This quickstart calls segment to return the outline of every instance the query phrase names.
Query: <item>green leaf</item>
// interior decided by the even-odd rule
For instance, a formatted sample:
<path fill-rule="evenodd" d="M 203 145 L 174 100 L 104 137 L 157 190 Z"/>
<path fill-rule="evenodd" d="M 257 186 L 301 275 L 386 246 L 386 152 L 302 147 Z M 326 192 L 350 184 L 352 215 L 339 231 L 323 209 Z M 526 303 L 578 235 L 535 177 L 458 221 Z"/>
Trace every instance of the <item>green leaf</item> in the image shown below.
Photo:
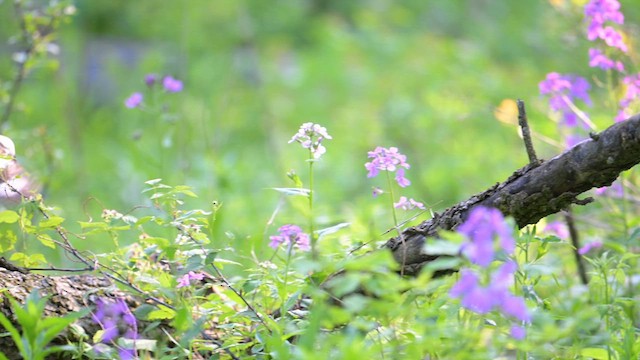
<path fill-rule="evenodd" d="M 55 249 L 56 247 L 55 243 L 51 237 L 47 234 L 39 234 L 37 237 L 41 244 L 50 248 Z"/>
<path fill-rule="evenodd" d="M 17 222 L 20 218 L 20 216 L 14 211 L 9 210 L 5 210 L 0 212 L 0 223 L 13 223 Z"/>
<path fill-rule="evenodd" d="M 51 217 L 42 221 L 38 224 L 39 228 L 55 228 L 57 227 L 64 222 L 65 219 L 61 217 L 57 216 L 51 216 Z"/>
<path fill-rule="evenodd" d="M 148 320 L 152 321 L 153 320 L 173 319 L 175 317 L 176 313 L 175 311 L 171 309 L 164 306 L 160 305 L 158 309 L 149 313 L 148 316 Z"/>
<path fill-rule="evenodd" d="M 340 223 L 336 225 L 322 229 L 316 231 L 318 238 L 321 238 L 325 236 L 336 232 L 343 228 L 350 226 L 350 223 L 344 222 L 345 223 Z"/>
<path fill-rule="evenodd" d="M 310 192 L 308 189 L 298 188 L 271 188 L 271 189 L 284 194 L 287 195 L 308 197 Z"/>
<path fill-rule="evenodd" d="M 149 180 L 145 182 L 145 184 L 150 185 L 155 185 L 161 182 L 162 180 L 161 178 L 157 178 L 155 179 Z"/>
<path fill-rule="evenodd" d="M 423 252 L 428 255 L 446 255 L 455 256 L 459 254 L 461 249 L 461 244 L 448 241 L 444 240 L 428 240 L 423 247 Z"/>
<path fill-rule="evenodd" d="M 586 349 L 582 349 L 581 354 L 583 357 L 587 358 L 596 359 L 594 360 L 608 359 L 608 353 L 606 349 L 600 348 L 584 348 Z"/>
<path fill-rule="evenodd" d="M 13 231 L 9 230 L 7 230 L 5 234 L 1 236 L 0 237 L 0 252 L 6 252 L 13 249 L 17 241 L 17 237 Z"/>

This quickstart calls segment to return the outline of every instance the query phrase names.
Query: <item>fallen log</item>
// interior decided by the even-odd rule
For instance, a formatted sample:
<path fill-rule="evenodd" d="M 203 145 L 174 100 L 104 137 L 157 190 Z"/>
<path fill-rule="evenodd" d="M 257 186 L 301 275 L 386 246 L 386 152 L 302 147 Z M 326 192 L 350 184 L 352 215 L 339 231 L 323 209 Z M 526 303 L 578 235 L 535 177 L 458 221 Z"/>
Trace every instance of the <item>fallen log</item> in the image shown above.
<path fill-rule="evenodd" d="M 464 221 L 473 207 L 482 206 L 499 208 L 505 216 L 511 216 L 519 228 L 536 223 L 543 218 L 567 208 L 573 204 L 584 205 L 593 201 L 592 198 L 578 199 L 579 195 L 593 188 L 608 186 L 624 171 L 629 169 L 640 162 L 640 113 L 626 120 L 615 124 L 598 134 L 592 133 L 589 138 L 550 160 L 531 163 L 513 173 L 509 178 L 485 191 L 455 205 L 416 226 L 405 229 L 400 236 L 389 239 L 383 247 L 392 251 L 394 258 L 401 266 L 401 273 L 409 275 L 417 274 L 425 264 L 438 257 L 424 252 L 424 244 L 430 238 L 436 238 L 440 230 L 453 230 Z"/>

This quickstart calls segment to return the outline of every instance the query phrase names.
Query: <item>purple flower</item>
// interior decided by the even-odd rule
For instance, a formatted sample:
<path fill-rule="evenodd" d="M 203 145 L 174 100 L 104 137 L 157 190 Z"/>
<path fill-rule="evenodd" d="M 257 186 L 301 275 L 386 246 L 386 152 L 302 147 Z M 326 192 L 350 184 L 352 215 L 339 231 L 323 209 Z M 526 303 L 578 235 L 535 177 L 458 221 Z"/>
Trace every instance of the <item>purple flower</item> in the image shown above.
<path fill-rule="evenodd" d="M 327 132 L 326 128 L 311 122 L 303 123 L 298 131 L 291 139 L 288 143 L 299 142 L 304 148 L 309 149 L 315 159 L 319 159 L 326 151 L 326 149 L 322 144 L 323 140 L 332 138 Z"/>
<path fill-rule="evenodd" d="M 142 101 L 143 101 L 143 97 L 142 93 L 138 92 L 134 92 L 130 97 L 126 99 L 124 103 L 127 108 L 135 108 L 141 105 Z"/>
<path fill-rule="evenodd" d="M 510 332 L 512 337 L 517 340 L 524 340 L 526 336 L 526 331 L 524 327 L 516 325 L 513 325 Z"/>
<path fill-rule="evenodd" d="M 617 48 L 623 52 L 628 52 L 627 46 L 624 42 L 622 35 L 614 28 L 610 26 L 603 26 L 607 20 L 618 24 L 624 24 L 624 16 L 620 11 L 620 3 L 616 0 L 591 0 L 585 7 L 585 16 L 588 22 L 587 35 L 588 40 L 593 41 L 597 39 L 603 39 L 608 46 Z M 621 62 L 613 63 L 618 67 L 622 67 Z"/>
<path fill-rule="evenodd" d="M 522 322 L 526 322 L 530 321 L 530 315 L 523 298 L 517 297 L 509 292 L 509 288 L 517 266 L 514 262 L 510 261 L 502 265 L 497 271 L 492 274 L 490 283 L 485 286 L 481 286 L 479 276 L 470 269 L 465 269 L 461 270 L 459 281 L 452 287 L 449 294 L 454 298 L 460 298 L 462 306 L 480 314 L 484 314 L 494 310 L 498 310 L 505 315 L 512 317 Z"/>
<path fill-rule="evenodd" d="M 621 109 L 619 113 L 616 118 L 616 122 L 619 122 L 625 120 L 632 115 L 633 109 L 631 109 L 633 104 L 637 104 L 638 100 L 640 97 L 640 74 L 634 74 L 636 75 L 627 76 L 623 78 L 623 83 L 625 87 L 625 92 L 623 97 L 619 104 Z"/>
<path fill-rule="evenodd" d="M 278 235 L 270 236 L 270 242 L 269 246 L 276 250 L 282 244 L 288 247 L 288 246 L 293 245 L 302 251 L 310 251 L 310 239 L 309 235 L 303 232 L 298 226 L 289 224 L 281 226 L 278 230 L 279 234 Z"/>
<path fill-rule="evenodd" d="M 395 172 L 395 179 L 400 187 L 405 187 L 410 185 L 410 181 L 405 178 L 405 169 L 409 169 L 410 165 L 406 161 L 406 156 L 400 153 L 396 147 L 385 148 L 381 147 L 376 147 L 375 151 L 368 151 L 368 157 L 373 161 L 365 163 L 365 167 L 368 171 L 368 176 L 369 178 L 377 176 L 380 171 L 384 171 Z"/>
<path fill-rule="evenodd" d="M 177 288 L 185 287 L 191 285 L 191 281 L 200 281 L 204 279 L 205 275 L 201 273 L 196 273 L 192 271 L 189 271 L 189 272 L 178 279 L 178 283 Z"/>
<path fill-rule="evenodd" d="M 603 70 L 614 69 L 617 71 L 622 72 L 624 71 L 624 65 L 619 61 L 614 61 L 610 59 L 603 54 L 599 49 L 593 48 L 589 48 L 589 56 L 590 60 L 588 65 L 592 67 L 597 67 L 603 69 Z"/>
<path fill-rule="evenodd" d="M 153 87 L 158 80 L 158 75 L 154 74 L 147 74 L 144 79 L 145 84 L 149 87 Z"/>
<path fill-rule="evenodd" d="M 384 193 L 384 192 L 381 188 L 377 187 L 373 187 L 372 192 L 372 194 L 374 198 Z"/>
<path fill-rule="evenodd" d="M 462 251 L 465 256 L 474 263 L 486 268 L 494 259 L 494 237 L 500 241 L 500 247 L 509 254 L 515 250 L 515 242 L 512 236 L 512 231 L 506 223 L 502 213 L 497 209 L 478 206 L 472 209 L 466 221 L 458 228 L 458 232 L 466 236 L 469 242 L 463 245 Z"/>
<path fill-rule="evenodd" d="M 179 92 L 183 90 L 183 85 L 182 81 L 176 79 L 171 76 L 165 76 L 163 79 L 163 88 L 168 92 Z"/>
<path fill-rule="evenodd" d="M 554 234 L 559 238 L 564 240 L 569 238 L 569 232 L 567 228 L 566 224 L 563 223 L 558 221 L 553 221 L 555 222 L 551 222 L 546 225 L 543 231 L 548 233 L 552 233 Z"/>
<path fill-rule="evenodd" d="M 130 339 L 137 339 L 137 324 L 136 320 L 123 299 L 119 298 L 114 301 L 109 301 L 99 297 L 96 301 L 96 310 L 92 315 L 95 321 L 100 324 L 104 331 L 101 341 L 105 343 L 111 342 L 118 337 L 122 337 Z"/>
<path fill-rule="evenodd" d="M 591 251 L 591 250 L 601 248 L 604 244 L 600 241 L 593 241 L 586 244 L 579 249 L 578 252 L 580 255 L 584 255 Z"/>
<path fill-rule="evenodd" d="M 553 72 L 548 74 L 545 79 L 539 84 L 539 88 L 542 95 L 549 95 L 549 105 L 552 111 L 558 112 L 562 113 L 564 126 L 573 127 L 577 124 L 577 118 L 571 106 L 579 99 L 589 106 L 591 105 L 591 100 L 588 93 L 590 86 L 587 80 L 581 77 L 572 75 L 563 75 Z"/>
<path fill-rule="evenodd" d="M 401 208 L 401 209 L 406 211 L 408 210 L 412 210 L 416 208 L 421 209 L 425 209 L 425 207 L 423 203 L 415 201 L 414 199 L 408 199 L 404 196 L 401 196 L 398 202 L 394 204 L 394 208 Z"/>

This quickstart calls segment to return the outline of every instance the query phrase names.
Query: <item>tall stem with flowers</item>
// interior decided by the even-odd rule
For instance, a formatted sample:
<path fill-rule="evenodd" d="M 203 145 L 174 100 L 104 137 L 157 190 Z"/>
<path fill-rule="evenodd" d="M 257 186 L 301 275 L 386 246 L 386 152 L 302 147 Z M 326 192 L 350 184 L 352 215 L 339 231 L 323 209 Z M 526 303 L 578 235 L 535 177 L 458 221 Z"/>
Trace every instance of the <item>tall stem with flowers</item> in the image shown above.
<path fill-rule="evenodd" d="M 327 132 L 326 128 L 318 124 L 309 122 L 301 125 L 297 133 L 291 139 L 289 143 L 297 142 L 301 144 L 303 148 L 308 149 L 309 178 L 308 201 L 309 213 L 308 217 L 309 225 L 309 232 L 311 240 L 311 252 L 314 259 L 318 258 L 317 243 L 317 238 L 315 232 L 315 226 L 313 208 L 314 207 L 313 168 L 314 163 L 319 160 L 322 155 L 326 152 L 326 148 L 321 143 L 326 139 L 333 139 Z"/>
<path fill-rule="evenodd" d="M 365 167 L 368 171 L 368 178 L 376 177 L 380 171 L 386 171 L 387 187 L 394 222 L 394 226 L 400 239 L 404 242 L 402 231 L 397 216 L 396 209 L 410 210 L 415 209 L 425 209 L 425 205 L 413 199 L 409 199 L 402 195 L 396 203 L 393 188 L 393 182 L 391 177 L 391 173 L 395 173 L 395 180 L 400 187 L 408 187 L 411 183 L 405 176 L 405 169 L 409 169 L 410 165 L 406 161 L 406 156 L 400 153 L 396 147 L 385 148 L 377 146 L 375 150 L 368 152 L 368 158 L 373 159 L 369 162 L 365 163 Z M 374 197 L 384 193 L 385 191 L 379 188 L 374 188 L 373 193 Z M 404 258 L 407 254 L 403 254 L 403 266 L 404 264 Z"/>

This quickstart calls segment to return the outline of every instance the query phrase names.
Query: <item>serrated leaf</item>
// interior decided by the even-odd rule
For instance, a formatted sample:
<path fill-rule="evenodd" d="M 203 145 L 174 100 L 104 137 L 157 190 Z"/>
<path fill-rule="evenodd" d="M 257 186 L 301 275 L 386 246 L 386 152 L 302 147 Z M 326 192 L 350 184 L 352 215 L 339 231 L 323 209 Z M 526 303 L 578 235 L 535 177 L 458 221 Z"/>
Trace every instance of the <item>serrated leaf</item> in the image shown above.
<path fill-rule="evenodd" d="M 0 211 L 0 223 L 13 223 L 17 222 L 20 218 L 20 216 L 15 212 L 10 210 Z"/>

